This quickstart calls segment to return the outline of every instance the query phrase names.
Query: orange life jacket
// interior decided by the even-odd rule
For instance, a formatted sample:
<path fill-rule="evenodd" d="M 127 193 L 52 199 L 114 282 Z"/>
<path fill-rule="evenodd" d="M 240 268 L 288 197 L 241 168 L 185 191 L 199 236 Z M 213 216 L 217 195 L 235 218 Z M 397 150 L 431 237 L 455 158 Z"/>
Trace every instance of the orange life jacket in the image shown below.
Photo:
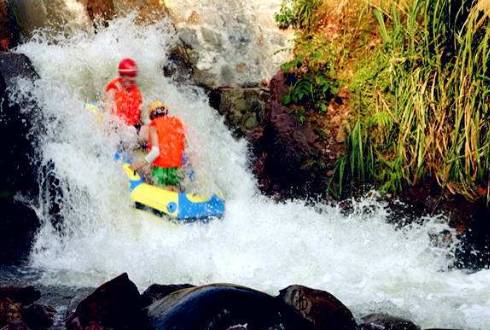
<path fill-rule="evenodd" d="M 140 110 L 142 102 L 142 96 L 140 91 L 137 85 L 133 84 L 127 88 L 122 85 L 122 78 L 119 77 L 114 79 L 106 86 L 105 91 L 107 92 L 111 90 L 115 90 L 114 99 L 113 113 L 123 120 L 127 125 L 132 126 L 137 125 L 140 121 L 141 112 Z"/>
<path fill-rule="evenodd" d="M 159 148 L 160 152 L 158 157 L 154 161 L 152 165 L 156 167 L 171 168 L 178 168 L 182 166 L 182 161 L 185 145 L 185 137 L 183 124 L 177 117 L 167 116 L 158 117 L 151 121 L 150 125 L 156 129 L 159 142 Z M 150 135 L 148 138 L 148 150 L 152 148 Z"/>

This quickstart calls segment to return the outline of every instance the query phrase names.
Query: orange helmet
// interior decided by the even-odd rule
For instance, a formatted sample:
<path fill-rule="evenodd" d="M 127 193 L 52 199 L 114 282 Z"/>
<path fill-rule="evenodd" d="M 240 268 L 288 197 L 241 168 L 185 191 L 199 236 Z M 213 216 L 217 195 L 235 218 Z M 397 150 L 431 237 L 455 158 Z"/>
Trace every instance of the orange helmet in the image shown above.
<path fill-rule="evenodd" d="M 138 69 L 136 63 L 133 59 L 129 58 L 124 58 L 124 59 L 120 61 L 118 68 L 119 72 L 119 75 L 123 76 L 136 77 L 138 73 Z"/>
<path fill-rule="evenodd" d="M 160 116 L 164 116 L 168 114 L 168 108 L 164 103 L 159 100 L 155 100 L 149 104 L 148 109 L 149 114 L 151 121 L 155 118 Z"/>

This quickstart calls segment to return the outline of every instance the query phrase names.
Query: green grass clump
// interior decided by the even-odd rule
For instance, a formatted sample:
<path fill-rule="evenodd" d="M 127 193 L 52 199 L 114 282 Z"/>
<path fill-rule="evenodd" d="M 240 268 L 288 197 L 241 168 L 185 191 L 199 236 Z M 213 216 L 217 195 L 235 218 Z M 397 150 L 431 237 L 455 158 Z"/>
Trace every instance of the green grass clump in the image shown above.
<path fill-rule="evenodd" d="M 478 198 L 478 187 L 487 187 L 490 168 L 490 113 L 489 109 L 490 81 L 489 58 L 490 21 L 486 14 L 476 8 L 477 1 L 423 0 L 414 0 L 406 13 L 394 2 L 389 12 L 374 9 L 382 42 L 373 53 L 374 57 L 368 64 L 357 71 L 351 84 L 357 116 L 348 141 L 348 154 L 341 161 L 343 168 L 338 171 L 342 183 L 348 173 L 361 182 L 374 182 L 383 192 L 397 192 L 407 185 L 415 185 L 428 178 L 433 179 L 446 191 L 463 195 L 469 199 Z"/>

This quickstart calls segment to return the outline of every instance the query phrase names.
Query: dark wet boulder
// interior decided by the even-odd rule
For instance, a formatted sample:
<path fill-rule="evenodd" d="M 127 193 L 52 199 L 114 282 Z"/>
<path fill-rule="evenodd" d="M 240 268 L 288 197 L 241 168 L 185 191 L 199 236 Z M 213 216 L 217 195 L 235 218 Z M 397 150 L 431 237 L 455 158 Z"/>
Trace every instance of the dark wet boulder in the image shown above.
<path fill-rule="evenodd" d="M 147 329 L 146 319 L 141 307 L 141 298 L 138 290 L 135 284 L 129 280 L 128 275 L 125 273 L 102 285 L 80 303 L 73 314 L 69 316 L 66 322 L 67 329 L 74 330 L 85 329 L 89 328 L 96 329 L 100 326 L 100 329 L 108 328 L 115 329 L 136 329 L 140 330 Z"/>
<path fill-rule="evenodd" d="M 360 330 L 420 330 L 421 328 L 409 320 L 404 319 L 386 314 L 380 313 L 373 313 L 375 314 L 370 314 L 362 318 L 362 322 L 360 325 Z"/>
<path fill-rule="evenodd" d="M 314 329 L 321 330 L 357 330 L 357 325 L 353 316 L 349 309 L 340 301 L 328 292 L 313 289 L 298 285 L 293 285 L 281 290 L 278 298 L 294 308 L 305 318 L 311 321 L 314 325 Z"/>
<path fill-rule="evenodd" d="M 8 298 L 16 302 L 27 305 L 32 303 L 39 299 L 41 295 L 40 291 L 36 289 L 32 286 L 26 287 L 0 287 L 0 298 Z"/>
<path fill-rule="evenodd" d="M 32 243 L 40 223 L 38 218 L 34 210 L 21 202 L 17 201 L 13 198 L 4 197 L 0 197 L 0 264 L 18 264 L 26 261 L 30 251 Z"/>
<path fill-rule="evenodd" d="M 188 288 L 195 287 L 190 284 L 181 284 L 167 285 L 153 284 L 143 292 L 141 296 L 141 303 L 143 307 L 147 307 L 156 301 L 162 299 L 168 295 L 176 291 Z"/>
<path fill-rule="evenodd" d="M 4 195 L 9 195 L 14 194 L 19 191 L 27 193 L 34 192 L 37 190 L 36 172 L 32 162 L 34 153 L 34 133 L 33 128 L 35 119 L 33 117 L 31 111 L 25 111 L 29 108 L 34 106 L 26 101 L 21 104 L 16 103 L 13 99 L 9 88 L 15 88 L 16 78 L 23 78 L 33 80 L 37 78 L 37 74 L 34 69 L 28 57 L 22 54 L 4 53 L 0 53 L 0 104 L 1 108 L 0 119 L 0 130 L 1 134 L 0 144 L 2 152 L 2 156 L 0 159 L 0 169 L 2 173 L 12 174 L 0 176 L 0 186 L 4 191 Z"/>
<path fill-rule="evenodd" d="M 54 323 L 54 318 L 56 313 L 55 309 L 49 306 L 38 304 L 33 304 L 24 308 L 22 313 L 24 322 L 32 329 L 49 329 Z"/>
<path fill-rule="evenodd" d="M 214 330 L 241 329 L 245 328 L 250 330 L 281 329 L 285 330 L 292 329 L 313 329 L 312 324 L 291 307 L 279 300 L 267 294 L 244 287 L 225 284 L 216 284 L 179 290 L 172 293 L 148 307 L 148 314 L 152 326 L 156 329 L 173 329 L 186 330 L 203 329 Z"/>
<path fill-rule="evenodd" d="M 36 196 L 38 188 L 37 181 L 37 170 L 33 161 L 35 157 L 35 141 L 33 133 L 34 123 L 30 112 L 25 110 L 33 106 L 25 100 L 20 103 L 13 102 L 10 88 L 14 88 L 16 78 L 36 79 L 37 75 L 29 60 L 24 54 L 0 53 L 0 149 L 2 153 L 0 160 L 0 170 L 3 174 L 0 178 L 0 235 L 0 264 L 22 263 L 28 255 L 33 237 L 39 225 L 37 217 L 33 210 L 17 200 L 17 196 L 21 196 L 27 200 Z"/>

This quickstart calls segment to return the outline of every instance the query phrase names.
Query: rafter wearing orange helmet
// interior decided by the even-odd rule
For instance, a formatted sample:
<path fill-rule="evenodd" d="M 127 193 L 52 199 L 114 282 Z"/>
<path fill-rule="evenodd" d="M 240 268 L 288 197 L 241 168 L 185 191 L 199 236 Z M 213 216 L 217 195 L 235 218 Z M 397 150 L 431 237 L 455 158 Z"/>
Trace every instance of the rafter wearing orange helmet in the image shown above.
<path fill-rule="evenodd" d="M 168 109 L 162 102 L 157 100 L 152 102 L 148 108 L 151 121 L 148 126 L 147 144 L 148 148 L 148 153 L 145 158 L 145 162 L 136 162 L 132 165 L 135 170 L 147 165 L 152 165 L 152 176 L 154 183 L 168 187 L 170 186 L 175 187 L 179 186 L 183 176 L 182 169 L 185 145 L 185 138 L 184 127 L 180 119 L 176 117 L 168 115 Z"/>

